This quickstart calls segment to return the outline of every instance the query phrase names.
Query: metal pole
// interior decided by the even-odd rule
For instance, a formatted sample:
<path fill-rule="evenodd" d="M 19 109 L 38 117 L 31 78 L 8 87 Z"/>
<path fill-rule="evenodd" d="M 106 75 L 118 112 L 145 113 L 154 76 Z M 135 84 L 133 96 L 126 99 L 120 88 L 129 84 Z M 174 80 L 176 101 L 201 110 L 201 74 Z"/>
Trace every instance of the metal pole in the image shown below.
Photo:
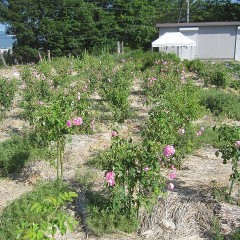
<path fill-rule="evenodd" d="M 189 11 L 190 13 L 189 8 L 189 0 L 186 0 L 187 4 L 187 24 L 189 21 Z"/>

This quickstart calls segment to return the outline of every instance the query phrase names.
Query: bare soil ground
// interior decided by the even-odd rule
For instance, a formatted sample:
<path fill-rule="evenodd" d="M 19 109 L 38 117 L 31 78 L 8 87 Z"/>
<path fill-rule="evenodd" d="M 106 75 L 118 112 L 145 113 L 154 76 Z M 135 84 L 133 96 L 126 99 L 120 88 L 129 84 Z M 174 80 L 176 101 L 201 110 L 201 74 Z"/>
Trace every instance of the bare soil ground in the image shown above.
<path fill-rule="evenodd" d="M 230 216 L 231 211 L 236 212 L 239 207 L 234 208 L 225 203 L 221 204 L 217 203 L 211 196 L 211 191 L 212 181 L 216 181 L 219 187 L 228 186 L 231 169 L 231 165 L 223 165 L 221 158 L 216 158 L 215 153 L 216 149 L 209 147 L 199 150 L 184 160 L 182 170 L 177 172 L 177 178 L 175 181 L 175 190 L 168 192 L 168 197 L 161 199 L 151 215 L 141 212 L 141 219 L 142 223 L 140 235 L 117 233 L 115 235 L 98 237 L 89 236 L 90 240 L 97 239 L 105 240 L 116 239 L 162 239 L 187 240 L 212 239 L 212 221 L 215 211 L 221 219 L 226 220 L 226 211 Z M 95 187 L 99 188 L 103 185 L 104 179 L 104 174 L 99 170 L 92 168 L 86 167 L 85 164 L 92 155 L 98 150 L 106 148 L 110 145 L 111 139 L 111 129 L 105 126 L 100 126 L 101 131 L 92 135 L 81 135 L 73 136 L 71 142 L 67 144 L 64 159 L 64 179 L 71 182 L 76 180 L 76 176 L 89 169 L 94 172 L 95 178 Z M 32 190 L 35 183 L 39 180 L 48 180 L 56 178 L 56 170 L 49 162 L 43 161 L 36 161 L 30 163 L 19 173 L 6 179 L 0 179 L 0 211 L 10 202 L 18 198 L 23 194 Z M 127 120 L 124 124 L 118 125 L 119 134 L 123 136 L 132 136 L 137 139 L 143 123 L 147 117 L 147 109 L 144 104 L 144 100 L 139 83 L 136 82 L 132 91 L 131 100 L 131 104 L 132 112 L 138 117 Z M 0 141 L 7 139 L 12 132 L 21 132 L 27 123 L 20 119 L 19 110 L 16 103 L 14 109 L 10 111 L 0 127 Z M 240 218 L 238 214 L 237 218 L 221 222 L 222 231 L 228 234 L 232 228 L 240 225 Z M 69 233 L 63 237 L 58 236 L 57 239 L 67 240 L 84 239 L 86 236 L 85 232 L 80 228 L 73 233 Z M 16 69 L 1 71 L 1 75 L 5 75 L 9 77 L 18 77 L 19 75 Z M 198 120 L 202 123 L 214 124 L 214 120 L 209 117 Z M 231 123 L 240 125 L 239 122 L 234 123 L 228 119 L 225 123 Z M 81 195 L 81 188 L 79 192 Z"/>

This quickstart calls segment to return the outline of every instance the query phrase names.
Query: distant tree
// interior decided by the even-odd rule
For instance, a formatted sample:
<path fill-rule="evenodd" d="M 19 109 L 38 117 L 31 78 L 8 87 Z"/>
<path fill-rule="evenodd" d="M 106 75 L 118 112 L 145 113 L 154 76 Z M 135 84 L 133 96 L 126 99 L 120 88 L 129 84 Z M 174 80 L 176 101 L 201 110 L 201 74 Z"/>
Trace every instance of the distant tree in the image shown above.
<path fill-rule="evenodd" d="M 116 36 L 119 41 L 124 41 L 126 45 L 132 48 L 138 48 L 149 49 L 151 41 L 158 35 L 156 28 L 156 23 L 161 22 L 166 22 L 168 21 L 173 22 L 177 22 L 178 11 L 179 5 L 178 0 L 133 0 L 88 0 L 89 2 L 93 2 L 97 5 L 102 7 L 106 11 L 113 15 L 117 26 L 115 30 Z"/>
<path fill-rule="evenodd" d="M 71 52 L 73 54 L 79 54 L 86 49 L 93 50 L 108 46 L 113 46 L 113 42 L 109 37 L 109 33 L 114 25 L 112 17 L 101 8 L 97 7 L 95 4 L 78 0 L 7 0 L 9 1 L 0 0 L 0 6 L 1 16 L 0 21 L 8 24 L 7 32 L 10 34 L 16 35 L 16 42 L 13 47 L 13 51 L 19 61 L 26 62 L 37 60 L 39 51 L 45 54 L 47 50 L 51 50 L 54 56 L 58 56 L 65 55 Z"/>
<path fill-rule="evenodd" d="M 190 13 L 191 11 L 191 21 L 195 22 L 220 21 L 240 21 L 240 1 L 222 0 L 207 0 L 209 1 L 202 0 L 198 0 L 196 1 L 192 1 L 191 8 Z"/>
<path fill-rule="evenodd" d="M 13 51 L 19 62 L 26 62 L 38 60 L 38 51 L 41 51 L 44 56 L 47 50 L 51 50 L 53 56 L 58 56 L 65 55 L 69 53 L 76 55 L 80 54 L 86 49 L 91 52 L 95 52 L 106 47 L 110 49 L 116 48 L 116 41 L 123 41 L 125 45 L 134 48 L 148 49 L 152 40 L 157 37 L 156 23 L 173 22 L 186 22 L 187 5 L 186 0 L 83 0 L 0 0 L 0 22 L 5 22 L 8 26 L 7 32 L 16 36 L 16 41 L 13 47 Z M 235 1 L 227 0 L 190 0 L 190 21 L 200 22 L 207 21 L 240 21 L 240 0 Z"/>

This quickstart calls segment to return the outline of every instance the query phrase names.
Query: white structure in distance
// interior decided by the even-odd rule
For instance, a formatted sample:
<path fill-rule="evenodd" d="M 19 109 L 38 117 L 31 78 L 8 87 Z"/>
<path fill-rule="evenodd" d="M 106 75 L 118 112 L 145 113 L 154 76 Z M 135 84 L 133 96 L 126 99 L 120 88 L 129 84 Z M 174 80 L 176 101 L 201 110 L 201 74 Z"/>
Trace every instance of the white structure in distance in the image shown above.
<path fill-rule="evenodd" d="M 169 52 L 173 52 L 177 54 L 181 59 L 189 59 L 189 60 L 197 58 L 200 59 L 209 59 L 232 60 L 236 60 L 240 61 L 240 22 L 201 22 L 197 23 L 171 23 L 157 24 L 156 27 L 159 28 L 159 39 L 158 39 L 152 43 L 152 47 L 158 47 L 160 51 Z M 178 41 L 178 46 L 163 45 L 159 46 L 154 44 L 160 41 L 161 37 L 165 36 L 166 32 L 170 36 L 176 36 L 176 42 Z M 177 32 L 181 34 L 196 43 L 191 46 L 186 44 L 186 46 L 179 41 Z M 170 42 L 171 40 L 164 37 L 164 38 Z"/>

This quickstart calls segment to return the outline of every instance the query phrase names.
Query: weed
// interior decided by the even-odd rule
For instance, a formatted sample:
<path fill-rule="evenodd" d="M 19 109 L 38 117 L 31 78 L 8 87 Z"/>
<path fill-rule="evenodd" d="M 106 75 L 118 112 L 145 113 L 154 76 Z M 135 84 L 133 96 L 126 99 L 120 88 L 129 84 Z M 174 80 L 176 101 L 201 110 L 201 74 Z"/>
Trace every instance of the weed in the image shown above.
<path fill-rule="evenodd" d="M 224 240 L 224 238 L 222 234 L 221 233 L 220 223 L 218 218 L 217 217 L 213 217 L 213 223 L 212 227 L 214 232 L 214 240 Z"/>
<path fill-rule="evenodd" d="M 57 196 L 61 193 L 63 193 L 69 188 L 65 185 L 61 190 L 55 182 L 51 182 L 49 183 L 41 183 L 37 186 L 35 190 L 26 194 L 19 199 L 9 204 L 3 211 L 0 217 L 0 240 L 16 240 L 18 233 L 17 227 L 22 221 L 26 221 L 30 223 L 39 223 L 42 218 L 42 213 L 34 214 L 30 211 L 30 207 L 31 207 L 33 203 L 42 203 L 44 198 L 51 196 Z"/>
<path fill-rule="evenodd" d="M 130 233 L 136 231 L 139 223 L 137 217 L 135 213 L 130 214 L 130 216 L 126 216 L 125 214 L 121 214 L 115 211 L 109 207 L 109 201 L 99 193 L 88 191 L 87 194 L 87 209 L 88 215 L 87 220 L 87 224 L 93 234 L 99 235 L 103 233 L 113 233 L 117 231 L 127 232 Z"/>
<path fill-rule="evenodd" d="M 230 234 L 229 239 L 234 240 L 239 240 L 240 238 L 240 229 L 239 228 L 237 229 L 232 233 Z"/>
<path fill-rule="evenodd" d="M 231 200 L 231 196 L 229 196 L 228 189 L 228 187 L 221 187 L 223 188 L 218 187 L 215 180 L 214 180 L 210 183 L 212 183 L 212 192 L 213 198 L 220 202 L 230 202 Z"/>

